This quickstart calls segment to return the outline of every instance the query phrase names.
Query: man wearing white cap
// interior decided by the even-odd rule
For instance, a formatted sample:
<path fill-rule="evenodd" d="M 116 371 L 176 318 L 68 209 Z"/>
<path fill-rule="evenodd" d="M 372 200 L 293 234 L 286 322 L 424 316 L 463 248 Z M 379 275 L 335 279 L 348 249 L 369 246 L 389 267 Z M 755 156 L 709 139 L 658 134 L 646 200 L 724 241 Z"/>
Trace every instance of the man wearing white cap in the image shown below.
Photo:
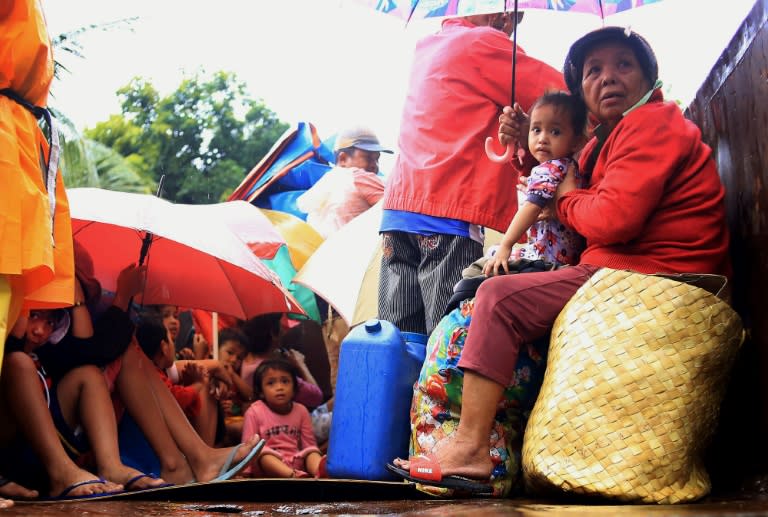
<path fill-rule="evenodd" d="M 325 174 L 315 185 L 297 199 L 298 208 L 307 213 L 307 222 L 326 238 L 351 220 L 365 211 L 381 199 L 384 191 L 383 180 L 377 175 L 380 152 L 392 153 L 392 151 L 382 146 L 377 137 L 370 129 L 358 126 L 343 131 L 337 136 L 334 148 L 336 159 L 336 166 Z"/>

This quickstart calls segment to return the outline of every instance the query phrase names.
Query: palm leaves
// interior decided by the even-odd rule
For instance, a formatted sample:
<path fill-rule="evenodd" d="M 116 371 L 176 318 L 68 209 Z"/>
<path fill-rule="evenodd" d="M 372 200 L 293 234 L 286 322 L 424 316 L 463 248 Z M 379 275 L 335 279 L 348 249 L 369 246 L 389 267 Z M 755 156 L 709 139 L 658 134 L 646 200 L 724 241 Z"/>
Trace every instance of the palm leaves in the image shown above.
<path fill-rule="evenodd" d="M 84 137 L 77 129 L 71 119 L 53 105 L 48 106 L 58 124 L 62 148 L 60 166 L 67 187 L 99 187 L 112 190 L 146 193 L 153 191 L 153 182 L 140 176 L 135 167 L 127 160 L 114 150 Z M 78 57 L 83 58 L 83 50 L 78 38 L 88 31 L 97 30 L 112 30 L 116 28 L 126 28 L 131 30 L 130 24 L 138 18 L 134 17 L 101 24 L 93 24 L 60 34 L 51 39 L 55 54 L 61 52 Z M 60 61 L 54 60 L 54 87 L 50 98 L 55 99 L 55 83 L 64 80 L 64 72 L 70 72 Z"/>

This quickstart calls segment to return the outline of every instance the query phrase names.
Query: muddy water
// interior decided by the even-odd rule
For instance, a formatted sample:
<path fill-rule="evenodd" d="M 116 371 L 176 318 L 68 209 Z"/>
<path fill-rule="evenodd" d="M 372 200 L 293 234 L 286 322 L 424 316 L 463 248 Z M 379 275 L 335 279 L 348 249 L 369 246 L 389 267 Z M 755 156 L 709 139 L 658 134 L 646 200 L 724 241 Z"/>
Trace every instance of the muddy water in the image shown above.
<path fill-rule="evenodd" d="M 183 503 L 116 501 L 100 501 L 48 504 L 18 504 L 13 508 L 0 512 L 0 517 L 32 516 L 51 517 L 87 516 L 91 517 L 110 516 L 132 517 L 137 516 L 213 517 L 230 515 L 247 517 L 308 515 L 313 516 L 376 515 L 434 517 L 451 516 L 471 517 L 516 516 L 594 515 L 603 516 L 623 515 L 632 516 L 651 515 L 655 517 L 670 516 L 768 516 L 768 499 L 723 500 L 688 505 L 668 506 L 617 506 L 613 505 L 595 506 L 552 504 L 521 500 L 477 500 L 455 501 L 434 500 L 422 501 L 386 501 L 299 503 L 252 503 L 248 502 L 216 503 Z"/>

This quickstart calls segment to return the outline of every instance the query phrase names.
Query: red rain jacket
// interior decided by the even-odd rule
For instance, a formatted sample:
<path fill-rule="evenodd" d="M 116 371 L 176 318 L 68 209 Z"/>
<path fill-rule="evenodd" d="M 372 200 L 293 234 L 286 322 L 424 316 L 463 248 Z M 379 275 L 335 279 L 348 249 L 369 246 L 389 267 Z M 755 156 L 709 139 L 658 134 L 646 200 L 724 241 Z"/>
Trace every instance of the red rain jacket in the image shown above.
<path fill-rule="evenodd" d="M 476 26 L 461 18 L 444 20 L 441 32 L 422 39 L 416 47 L 408 92 L 401 120 L 398 157 L 385 187 L 384 208 L 407 211 L 462 220 L 504 232 L 517 209 L 516 185 L 518 174 L 510 165 L 491 162 L 484 153 L 484 142 L 488 135 L 496 139 L 501 108 L 511 103 L 512 42 L 503 32 L 487 27 Z M 516 99 L 527 112 L 535 99 L 549 89 L 565 90 L 562 74 L 548 65 L 528 56 L 518 46 L 516 69 Z"/>

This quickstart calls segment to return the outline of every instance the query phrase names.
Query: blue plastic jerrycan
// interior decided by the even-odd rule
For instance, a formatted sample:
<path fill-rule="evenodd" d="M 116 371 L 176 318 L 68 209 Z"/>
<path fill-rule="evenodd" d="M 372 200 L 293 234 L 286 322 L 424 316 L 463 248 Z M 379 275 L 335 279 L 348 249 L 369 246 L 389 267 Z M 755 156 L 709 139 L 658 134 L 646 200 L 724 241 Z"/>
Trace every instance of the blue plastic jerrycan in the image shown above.
<path fill-rule="evenodd" d="M 352 329 L 341 344 L 327 463 L 328 474 L 334 478 L 377 480 L 397 480 L 384 466 L 396 457 L 407 457 L 409 449 L 410 427 L 410 410 L 414 384 L 418 379 L 426 351 L 427 336 L 414 333 L 402 333 L 389 321 L 372 319 Z"/>

